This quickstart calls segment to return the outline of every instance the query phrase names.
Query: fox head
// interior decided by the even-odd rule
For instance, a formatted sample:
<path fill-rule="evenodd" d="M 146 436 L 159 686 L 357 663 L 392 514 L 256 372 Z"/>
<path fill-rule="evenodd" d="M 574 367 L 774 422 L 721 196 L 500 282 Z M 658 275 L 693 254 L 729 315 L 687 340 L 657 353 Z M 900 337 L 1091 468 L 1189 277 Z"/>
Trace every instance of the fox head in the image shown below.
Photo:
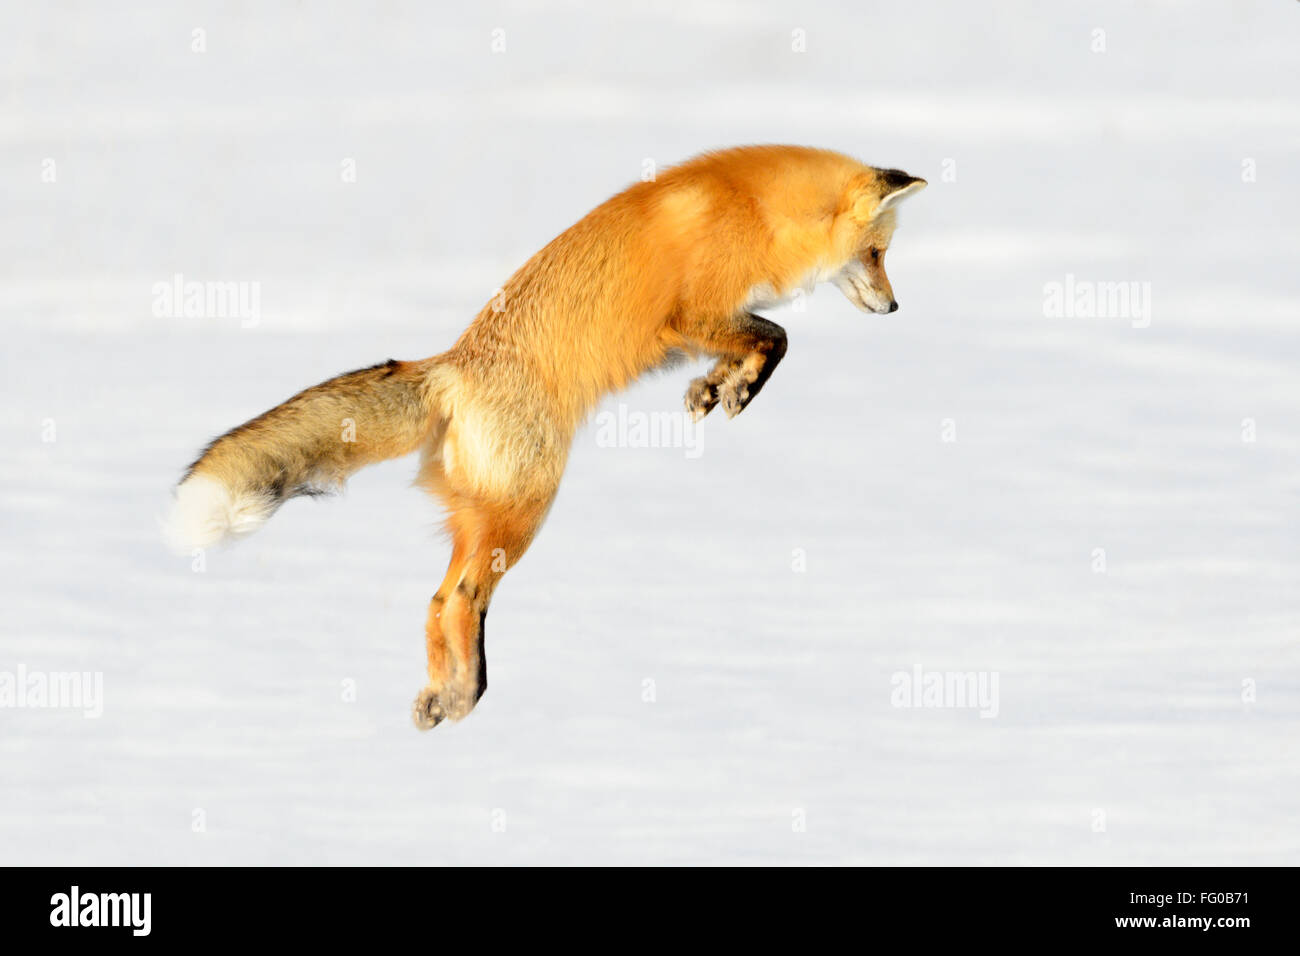
<path fill-rule="evenodd" d="M 846 198 L 843 220 L 851 255 L 845 264 L 829 278 L 852 303 L 866 313 L 888 313 L 898 310 L 898 305 L 884 268 L 884 259 L 896 225 L 896 206 L 903 199 L 923 189 L 928 182 L 895 169 L 874 169 L 854 179 Z"/>

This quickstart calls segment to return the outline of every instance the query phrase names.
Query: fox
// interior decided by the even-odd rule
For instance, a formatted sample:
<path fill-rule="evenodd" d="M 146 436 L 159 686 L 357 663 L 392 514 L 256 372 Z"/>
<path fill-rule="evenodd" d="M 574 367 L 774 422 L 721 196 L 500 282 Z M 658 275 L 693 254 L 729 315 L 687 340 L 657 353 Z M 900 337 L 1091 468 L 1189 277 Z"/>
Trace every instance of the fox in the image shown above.
<path fill-rule="evenodd" d="M 490 602 L 505 572 L 518 563 L 536 536 L 556 496 L 576 432 L 601 399 L 651 371 L 702 358 L 713 362 L 706 373 L 688 382 L 685 409 L 697 422 L 719 405 L 730 419 L 745 410 L 763 389 L 788 350 L 784 328 L 758 314 L 829 281 L 864 313 L 892 313 L 899 308 L 884 268 L 900 202 L 928 185 L 899 169 L 872 167 L 839 152 L 802 146 L 744 146 L 703 153 L 611 197 L 546 245 L 513 274 L 447 351 L 415 362 L 391 360 L 316 384 L 210 442 L 175 487 L 168 531 L 173 546 L 186 551 L 248 536 L 290 498 L 337 491 L 351 474 L 367 465 L 420 452 L 415 485 L 440 501 L 451 546 L 450 565 L 428 606 L 425 624 L 427 679 L 411 707 L 414 725 L 422 731 L 467 717 L 487 690 L 485 623 Z"/>

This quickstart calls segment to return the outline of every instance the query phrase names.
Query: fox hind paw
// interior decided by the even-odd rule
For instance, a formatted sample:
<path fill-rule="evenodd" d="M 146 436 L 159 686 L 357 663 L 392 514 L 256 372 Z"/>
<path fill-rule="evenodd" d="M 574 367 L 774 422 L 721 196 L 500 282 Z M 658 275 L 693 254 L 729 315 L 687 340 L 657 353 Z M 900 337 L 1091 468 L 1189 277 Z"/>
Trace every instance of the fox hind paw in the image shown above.
<path fill-rule="evenodd" d="M 412 716 L 415 726 L 422 731 L 430 730 L 445 720 L 458 721 L 468 715 L 475 705 L 479 695 L 470 688 L 459 687 L 454 682 L 437 689 L 428 685 L 420 691 L 413 705 Z"/>
<path fill-rule="evenodd" d="M 420 692 L 414 702 L 412 710 L 412 719 L 416 728 L 422 731 L 427 731 L 435 727 L 447 717 L 438 693 L 433 687 L 425 687 Z"/>

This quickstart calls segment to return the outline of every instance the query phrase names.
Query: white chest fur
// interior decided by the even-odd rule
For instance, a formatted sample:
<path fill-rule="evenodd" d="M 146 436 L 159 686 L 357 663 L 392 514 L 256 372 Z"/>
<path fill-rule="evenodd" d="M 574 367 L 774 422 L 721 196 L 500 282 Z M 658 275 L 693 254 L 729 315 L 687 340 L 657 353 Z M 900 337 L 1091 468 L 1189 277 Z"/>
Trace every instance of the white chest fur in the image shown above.
<path fill-rule="evenodd" d="M 778 291 L 769 283 L 762 283 L 751 288 L 748 293 L 743 306 L 745 310 L 756 309 L 769 309 L 788 304 L 797 299 L 812 293 L 817 284 L 831 280 L 840 269 L 823 266 L 817 266 L 807 272 L 794 283 L 783 293 Z"/>

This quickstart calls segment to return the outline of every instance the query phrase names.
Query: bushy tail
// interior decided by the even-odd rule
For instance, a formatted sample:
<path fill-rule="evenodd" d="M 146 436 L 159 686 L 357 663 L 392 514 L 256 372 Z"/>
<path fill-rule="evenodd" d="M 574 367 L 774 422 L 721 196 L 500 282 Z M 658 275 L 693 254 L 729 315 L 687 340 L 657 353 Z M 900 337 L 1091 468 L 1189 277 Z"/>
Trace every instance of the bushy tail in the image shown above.
<path fill-rule="evenodd" d="M 394 361 L 347 373 L 301 392 L 284 403 L 215 439 L 189 468 L 176 491 L 175 504 L 166 529 L 171 546 L 183 552 L 254 532 L 283 502 L 294 496 L 323 493 L 340 487 L 349 475 L 366 465 L 414 452 L 441 420 L 434 374 L 439 358 L 413 362 Z"/>

